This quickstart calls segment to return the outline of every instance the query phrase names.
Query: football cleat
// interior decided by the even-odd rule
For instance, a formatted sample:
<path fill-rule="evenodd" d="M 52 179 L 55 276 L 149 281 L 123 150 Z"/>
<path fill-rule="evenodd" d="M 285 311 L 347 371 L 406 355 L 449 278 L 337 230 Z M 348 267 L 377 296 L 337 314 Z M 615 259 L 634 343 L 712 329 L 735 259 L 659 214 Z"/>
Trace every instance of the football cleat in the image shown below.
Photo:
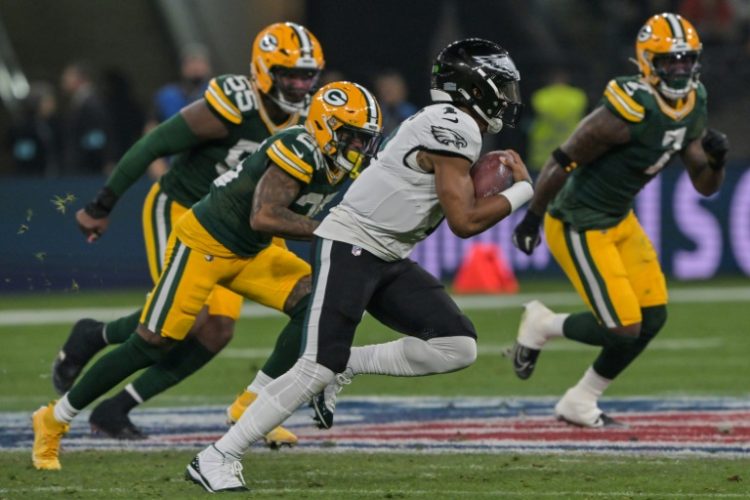
<path fill-rule="evenodd" d="M 610 417 L 602 412 L 598 407 L 595 398 L 575 388 L 570 388 L 563 397 L 555 406 L 555 414 L 557 419 L 576 426 L 587 428 L 618 427 L 626 427 L 626 425 Z"/>
<path fill-rule="evenodd" d="M 524 312 L 521 318 L 517 335 L 517 338 L 512 350 L 512 359 L 514 371 L 518 377 L 523 380 L 528 379 L 532 374 L 535 368 L 536 362 L 542 347 L 549 338 L 544 334 L 541 323 L 554 313 L 538 300 L 534 300 L 524 305 Z"/>
<path fill-rule="evenodd" d="M 125 440 L 143 440 L 148 438 L 129 418 L 127 412 L 123 412 L 121 408 L 115 403 L 113 399 L 106 399 L 99 404 L 92 412 L 89 418 L 92 433 L 97 434 L 103 434 L 111 438 Z"/>
<path fill-rule="evenodd" d="M 58 394 L 62 395 L 69 391 L 79 374 L 91 358 L 105 345 L 102 340 L 104 323 L 88 318 L 82 319 L 75 323 L 65 343 L 54 361 L 52 369 L 52 381 L 54 388 Z"/>
<path fill-rule="evenodd" d="M 310 405 L 314 411 L 313 419 L 317 427 L 321 429 L 329 429 L 333 426 L 336 403 L 338 394 L 343 388 L 343 386 L 351 383 L 351 378 L 343 373 L 335 375 L 331 382 L 318 394 L 312 398 Z"/>
<path fill-rule="evenodd" d="M 227 418 L 226 423 L 230 426 L 235 424 L 241 417 L 245 410 L 257 399 L 257 393 L 246 390 L 239 394 L 233 403 L 226 409 Z M 296 435 L 282 426 L 278 426 L 269 432 L 264 438 L 265 443 L 272 449 L 278 449 L 285 446 L 292 447 L 298 443 L 298 439 Z"/>
<path fill-rule="evenodd" d="M 243 468 L 239 460 L 220 452 L 215 446 L 211 445 L 196 455 L 187 467 L 185 475 L 186 479 L 200 485 L 209 493 L 220 492 L 248 491 L 242 472 Z"/>
<path fill-rule="evenodd" d="M 64 423 L 59 422 L 54 419 L 54 401 L 46 406 L 41 407 L 32 414 L 32 423 L 34 438 L 32 453 L 32 459 L 34 467 L 39 470 L 58 470 L 62 468 L 59 459 L 60 439 L 69 431 L 69 425 Z"/>

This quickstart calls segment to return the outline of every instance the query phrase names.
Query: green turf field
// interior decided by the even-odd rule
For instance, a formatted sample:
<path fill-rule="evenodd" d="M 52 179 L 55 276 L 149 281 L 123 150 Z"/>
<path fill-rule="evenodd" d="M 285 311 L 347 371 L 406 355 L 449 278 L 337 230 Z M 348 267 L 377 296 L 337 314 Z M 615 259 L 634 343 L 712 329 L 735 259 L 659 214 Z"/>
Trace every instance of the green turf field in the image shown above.
<path fill-rule="evenodd" d="M 402 455 L 333 453 L 328 455 L 283 452 L 252 454 L 245 462 L 246 477 L 257 498 L 489 498 L 750 498 L 750 459 L 670 458 L 646 458 L 629 456 L 428 454 Z M 670 305 L 668 323 L 652 345 L 606 393 L 608 397 L 639 396 L 729 396 L 750 398 L 750 374 L 748 328 L 750 321 L 746 283 L 731 281 L 672 286 L 673 297 L 682 296 Z M 517 308 L 467 310 L 479 333 L 479 359 L 471 368 L 452 374 L 414 379 L 360 376 L 342 395 L 523 396 L 559 396 L 579 379 L 597 351 L 565 340 L 554 341 L 543 354 L 532 380 L 518 381 L 501 351 L 512 344 L 521 310 Z M 121 498 L 148 497 L 184 498 L 202 493 L 181 480 L 181 473 L 193 452 L 96 452 L 67 453 L 61 473 L 41 473 L 32 469 L 28 453 L 0 452 L 0 498 Z M 48 376 L 51 363 L 71 324 L 67 321 L 53 325 L 5 324 L 0 325 L 0 411 L 31 411 L 55 396 Z M 284 321 L 280 316 L 240 320 L 234 340 L 221 356 L 198 374 L 151 402 L 150 406 L 228 404 L 262 363 Z M 143 293 L 84 293 L 5 297 L 0 298 L 0 317 L 20 309 L 39 311 L 58 308 L 137 307 Z M 395 334 L 366 317 L 355 341 L 360 344 L 394 339 Z M 562 284 L 530 284 L 523 293 L 568 292 Z M 572 311 L 580 308 L 569 305 L 554 309 Z"/>

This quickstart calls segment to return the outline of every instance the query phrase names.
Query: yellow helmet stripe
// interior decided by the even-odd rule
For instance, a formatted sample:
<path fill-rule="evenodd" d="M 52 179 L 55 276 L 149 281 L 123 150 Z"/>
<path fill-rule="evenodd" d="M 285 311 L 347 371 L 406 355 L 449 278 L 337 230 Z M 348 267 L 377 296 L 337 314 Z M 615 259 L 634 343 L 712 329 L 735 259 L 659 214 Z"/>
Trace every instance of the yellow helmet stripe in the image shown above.
<path fill-rule="evenodd" d="M 280 139 L 278 140 L 267 150 L 267 154 L 275 164 L 295 178 L 305 183 L 311 183 L 313 170 L 311 166 L 301 160 L 284 146 Z"/>
<path fill-rule="evenodd" d="M 645 108 L 634 100 L 617 85 L 616 81 L 613 80 L 609 82 L 605 91 L 605 97 L 626 120 L 633 122 L 641 122 L 645 116 Z"/>
<path fill-rule="evenodd" d="M 212 80 L 204 95 L 206 99 L 212 106 L 212 107 L 231 123 L 238 124 L 242 122 L 242 116 L 239 110 L 223 93 L 215 80 Z"/>

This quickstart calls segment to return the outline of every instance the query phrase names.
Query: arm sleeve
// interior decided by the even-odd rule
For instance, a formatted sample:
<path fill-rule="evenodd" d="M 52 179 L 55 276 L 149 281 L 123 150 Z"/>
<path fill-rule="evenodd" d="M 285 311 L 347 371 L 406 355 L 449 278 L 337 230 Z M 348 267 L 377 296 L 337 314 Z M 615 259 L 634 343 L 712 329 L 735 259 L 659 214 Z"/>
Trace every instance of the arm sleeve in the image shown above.
<path fill-rule="evenodd" d="M 187 150 L 201 143 L 202 139 L 195 135 L 191 130 L 180 113 L 161 124 L 137 141 L 123 156 L 108 179 L 105 185 L 118 197 L 122 196 L 145 172 L 151 163 L 158 158 Z"/>

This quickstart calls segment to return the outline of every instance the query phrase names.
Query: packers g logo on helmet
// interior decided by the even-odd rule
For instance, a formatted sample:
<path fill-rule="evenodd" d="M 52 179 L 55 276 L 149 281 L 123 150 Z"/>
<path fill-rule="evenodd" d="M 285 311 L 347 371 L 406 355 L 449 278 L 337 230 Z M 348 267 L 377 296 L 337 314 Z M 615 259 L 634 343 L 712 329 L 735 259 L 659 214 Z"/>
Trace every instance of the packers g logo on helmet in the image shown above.
<path fill-rule="evenodd" d="M 264 52 L 268 52 L 276 50 L 278 46 L 278 41 L 274 35 L 268 32 L 261 40 L 259 44 L 259 48 Z"/>
<path fill-rule="evenodd" d="M 323 100 L 330 104 L 334 106 L 341 106 L 345 104 L 348 100 L 346 93 L 341 90 L 337 88 L 333 88 L 323 93 Z"/>
<path fill-rule="evenodd" d="M 348 174 L 355 179 L 360 170 L 377 151 L 381 139 L 382 123 L 382 115 L 376 99 L 367 89 L 355 83 L 339 81 L 327 84 L 314 94 L 305 124 L 306 129 L 314 138 L 326 158 L 326 173 L 330 184 L 337 184 Z"/>
<path fill-rule="evenodd" d="M 302 25 L 286 22 L 272 24 L 259 32 L 253 43 L 251 63 L 251 74 L 254 85 L 259 92 L 268 96 L 287 113 L 295 113 L 304 110 L 309 103 L 310 95 L 324 66 L 324 59 L 321 46 L 316 37 Z M 300 85 L 290 85 L 289 79 L 303 80 L 306 85 L 300 91 Z"/>
<path fill-rule="evenodd" d="M 643 77 L 665 97 L 676 100 L 685 97 L 697 85 L 700 67 L 699 60 L 702 47 L 698 34 L 691 23 L 679 15 L 670 13 L 664 13 L 652 16 L 639 31 L 636 41 L 636 62 Z"/>

